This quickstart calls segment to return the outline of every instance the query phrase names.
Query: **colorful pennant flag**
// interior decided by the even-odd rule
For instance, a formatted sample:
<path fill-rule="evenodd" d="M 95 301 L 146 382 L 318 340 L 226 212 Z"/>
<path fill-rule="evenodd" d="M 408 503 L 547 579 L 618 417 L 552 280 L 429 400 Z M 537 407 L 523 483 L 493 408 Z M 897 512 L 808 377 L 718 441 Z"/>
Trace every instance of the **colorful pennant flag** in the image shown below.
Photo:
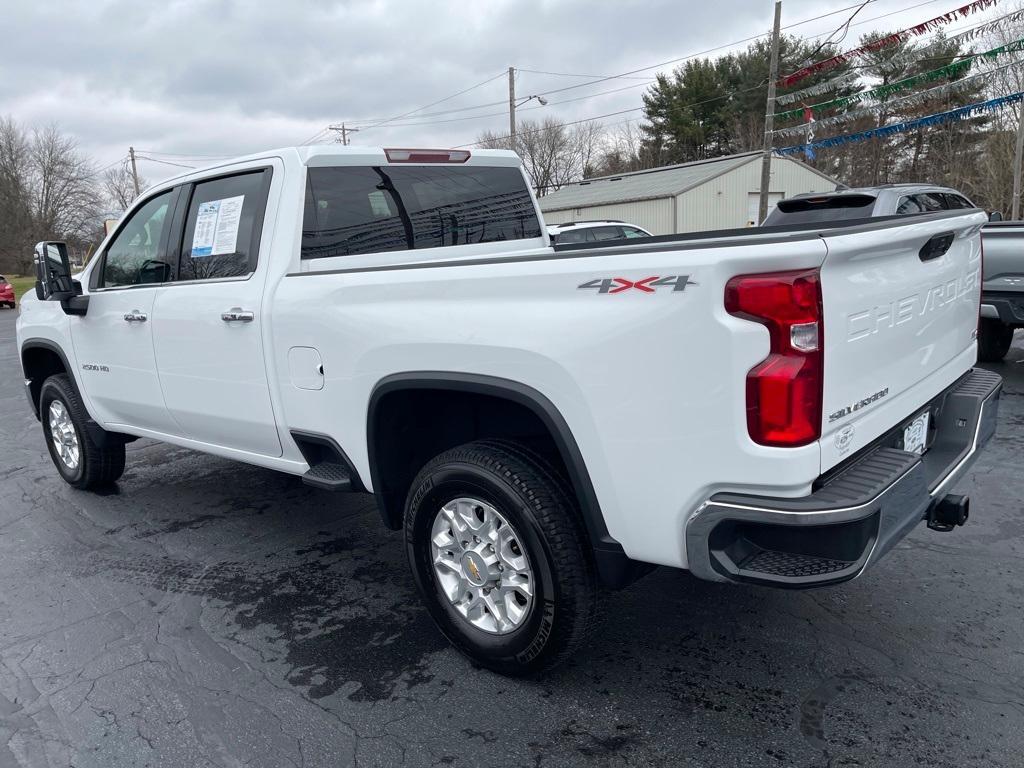
<path fill-rule="evenodd" d="M 824 126 L 834 125 L 873 114 L 880 109 L 891 110 L 924 103 L 946 93 L 971 85 L 979 78 L 987 78 L 996 72 L 1013 67 L 1019 67 L 1023 62 L 1018 60 L 990 70 L 978 73 L 893 100 L 876 103 L 860 109 L 849 110 L 826 118 L 817 118 L 816 124 Z M 796 136 L 808 128 L 807 112 L 814 114 L 814 108 L 805 108 L 803 114 L 805 123 L 775 130 L 775 134 L 781 136 Z"/>
<path fill-rule="evenodd" d="M 789 87 L 798 82 L 817 73 L 833 69 L 852 60 L 905 41 L 915 36 L 920 36 L 952 22 L 988 8 L 996 4 L 999 0 L 975 0 L 971 3 L 912 27 L 878 39 L 859 47 L 813 63 L 782 78 L 777 83 L 782 87 Z"/>
<path fill-rule="evenodd" d="M 787 155 L 812 152 L 817 149 L 829 148 L 851 143 L 864 141 L 876 138 L 883 138 L 918 128 L 933 126 L 951 122 L 956 122 L 997 110 L 1024 100 L 1024 91 L 1012 94 L 907 121 L 883 126 L 864 131 L 836 136 L 807 143 L 785 147 L 774 150 L 778 155 Z"/>
<path fill-rule="evenodd" d="M 913 75 L 895 82 L 882 85 L 846 96 L 774 114 L 774 119 L 785 120 L 803 115 L 808 107 L 817 114 L 832 109 L 843 109 L 855 104 L 867 101 L 882 101 L 899 92 L 912 90 L 922 84 L 945 78 L 956 78 L 966 73 L 981 59 L 992 59 L 1004 54 L 1024 51 L 1024 38 L 1012 42 L 981 53 L 974 54 L 936 69 Z"/>

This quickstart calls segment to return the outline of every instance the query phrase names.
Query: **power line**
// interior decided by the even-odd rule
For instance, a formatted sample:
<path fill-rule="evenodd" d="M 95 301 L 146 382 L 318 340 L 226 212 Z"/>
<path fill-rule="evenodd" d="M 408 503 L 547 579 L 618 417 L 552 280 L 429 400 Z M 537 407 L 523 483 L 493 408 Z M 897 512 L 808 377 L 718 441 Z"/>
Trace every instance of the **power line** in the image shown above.
<path fill-rule="evenodd" d="M 645 78 L 628 76 L 614 76 L 587 74 L 578 74 L 529 69 L 527 68 L 517 68 L 517 72 L 522 72 L 545 75 L 581 78 L 599 78 L 622 79 L 649 79 Z"/>
<path fill-rule="evenodd" d="M 956 14 L 960 13 L 965 17 L 973 12 L 982 11 L 999 0 L 973 0 L 969 4 L 961 8 L 903 29 L 882 38 L 882 45 L 888 45 L 892 42 L 904 42 L 911 36 L 917 36 L 931 30 L 930 25 L 942 26 L 955 20 Z M 781 79 L 780 84 L 784 86 L 790 86 L 802 79 L 845 62 L 854 57 L 864 55 L 866 51 L 877 50 L 869 44 L 833 55 L 821 60 L 808 63 Z"/>
<path fill-rule="evenodd" d="M 302 142 L 301 141 L 300 146 L 306 145 L 314 142 L 320 138 L 327 135 L 331 132 L 329 127 L 325 127 Z"/>
<path fill-rule="evenodd" d="M 644 105 L 567 122 L 559 123 L 560 127 L 565 127 L 637 111 L 645 109 Z M 714 102 L 744 93 L 755 91 L 763 87 L 765 83 L 763 82 L 755 86 L 726 93 L 700 101 L 679 106 L 684 107 L 692 107 Z M 536 133 L 543 132 L 547 128 L 541 127 L 518 132 L 519 134 Z M 486 142 L 478 140 L 474 142 L 458 145 L 452 148 L 459 148 L 475 146 Z M 499 141 L 509 139 L 509 135 L 491 137 L 486 141 Z"/>
<path fill-rule="evenodd" d="M 653 69 L 659 69 L 668 65 L 678 63 L 747 42 L 769 37 L 771 33 L 762 33 L 724 44 L 698 52 L 651 65 L 608 76 L 604 76 L 588 82 L 541 92 L 537 95 L 549 95 L 587 86 L 614 79 L 619 79 Z M 781 29 L 789 29 L 815 21 L 853 9 L 862 8 L 867 4 L 878 0 L 862 0 L 862 2 L 831 12 L 806 19 L 783 26 Z M 923 0 L 925 1 L 904 8 L 864 20 L 860 24 L 867 23 L 872 21 L 936 2 L 939 0 Z"/>
<path fill-rule="evenodd" d="M 136 152 L 136 159 L 143 159 L 162 164 L 184 168 L 194 169 L 197 166 L 173 162 L 142 155 Z"/>
<path fill-rule="evenodd" d="M 616 79 L 629 79 L 642 72 L 660 68 L 769 36 L 769 33 L 762 33 L 655 64 L 612 75 L 601 76 L 586 82 L 540 92 L 536 94 L 545 96 L 585 87 Z M 503 72 L 482 82 L 444 98 L 397 116 L 381 119 L 352 120 L 363 130 L 384 126 L 404 117 L 412 115 L 461 95 L 504 76 Z M 876 0 L 862 1 L 833 11 L 784 25 L 782 29 L 787 30 L 855 9 L 859 9 Z M 440 116 L 505 104 L 503 100 L 420 115 L 421 117 Z M 864 20 L 851 26 L 856 26 L 933 3 L 939 0 L 924 0 L 915 4 Z M 304 141 L 302 145 L 312 143 L 330 132 L 330 128 L 324 128 Z M 541 70 L 522 69 L 522 71 L 568 76 L 575 76 L 568 73 L 552 73 Z M 505 111 L 472 116 L 466 119 L 475 119 L 505 114 Z M 392 127 L 414 126 L 428 123 L 418 122 L 387 126 Z M 555 103 L 565 103 L 570 100 L 563 100 Z M 594 94 L 583 99 L 602 94 Z"/>
<path fill-rule="evenodd" d="M 163 157 L 174 157 L 188 159 L 206 159 L 210 160 L 227 159 L 235 156 L 233 155 L 211 155 L 191 153 L 183 153 L 165 152 L 142 149 L 137 149 L 136 152 L 151 155 L 157 155 Z"/>
<path fill-rule="evenodd" d="M 117 165 L 126 163 L 127 159 L 127 154 L 110 163 L 86 175 L 86 178 L 91 178 L 99 176 Z"/>
<path fill-rule="evenodd" d="M 505 76 L 505 71 L 451 95 L 430 103 L 421 107 L 414 109 L 391 118 L 386 119 L 364 127 L 368 128 L 377 127 L 416 113 L 457 97 L 489 83 L 501 77 Z"/>
<path fill-rule="evenodd" d="M 871 0 L 865 0 L 841 26 L 828 35 L 828 37 L 817 46 L 814 51 L 809 54 L 805 61 L 810 63 L 814 58 L 826 45 L 833 44 L 839 45 L 845 39 L 853 20 Z M 840 31 L 844 32 L 838 40 L 834 41 L 831 38 Z"/>
<path fill-rule="evenodd" d="M 588 82 L 542 92 L 536 95 L 548 95 L 616 79 L 625 79 L 642 72 L 682 61 L 767 36 L 763 34 L 753 36 L 665 62 L 614 75 L 602 76 Z M 504 76 L 502 73 L 457 93 L 421 107 L 391 118 L 355 120 L 350 121 L 364 130 L 382 126 L 449 100 Z M 847 11 L 863 4 L 859 3 L 787 25 L 782 29 L 789 29 Z M 496 101 L 448 111 L 448 110 L 421 116 L 438 116 L 450 113 L 474 110 L 504 104 L 504 101 Z M 325 127 L 301 143 L 303 145 L 311 143 L 329 132 Z M 938 0 L 925 0 L 920 6 Z M 565 73 L 545 73 L 571 76 Z M 522 70 L 527 71 L 543 72 L 540 70 Z M 867 0 L 867 2 L 875 2 L 878 0 Z"/>
<path fill-rule="evenodd" d="M 553 106 L 594 98 L 605 95 L 648 85 L 654 80 L 646 79 L 641 83 L 637 83 L 626 86 L 577 97 L 550 102 L 546 105 L 541 105 L 517 108 L 517 112 L 544 109 Z M 413 122 L 409 123 L 395 123 L 388 126 L 393 128 L 426 125 L 433 125 L 474 120 L 490 117 L 507 115 L 507 109 L 502 111 L 449 119 Z"/>

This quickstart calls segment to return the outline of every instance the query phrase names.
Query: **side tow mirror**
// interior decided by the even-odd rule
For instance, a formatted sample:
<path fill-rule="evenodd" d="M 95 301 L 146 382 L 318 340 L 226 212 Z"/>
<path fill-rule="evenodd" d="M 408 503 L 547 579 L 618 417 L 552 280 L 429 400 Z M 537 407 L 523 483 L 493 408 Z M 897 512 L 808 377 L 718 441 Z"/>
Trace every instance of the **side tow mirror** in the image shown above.
<path fill-rule="evenodd" d="M 1003 221 L 1003 217 L 1000 211 L 991 211 L 988 217 L 990 222 L 998 222 Z"/>
<path fill-rule="evenodd" d="M 66 243 L 56 241 L 44 241 L 37 244 L 34 251 L 34 262 L 37 280 L 35 289 L 38 299 L 46 301 L 59 301 L 65 313 L 71 315 L 85 315 L 88 307 L 88 296 L 81 296 L 81 285 L 72 279 L 70 261 Z"/>

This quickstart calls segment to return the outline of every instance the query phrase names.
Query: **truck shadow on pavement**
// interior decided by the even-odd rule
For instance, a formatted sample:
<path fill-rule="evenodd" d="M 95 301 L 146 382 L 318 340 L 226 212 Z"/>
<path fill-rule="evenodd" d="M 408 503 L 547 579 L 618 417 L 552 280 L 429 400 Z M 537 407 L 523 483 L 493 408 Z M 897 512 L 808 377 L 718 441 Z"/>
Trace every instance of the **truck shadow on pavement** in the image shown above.
<path fill-rule="evenodd" d="M 965 670 L 953 677 L 925 661 L 946 624 L 936 620 L 922 589 L 912 583 L 901 593 L 878 588 L 887 581 L 907 582 L 909 561 L 947 577 L 946 552 L 909 543 L 909 558 L 894 552 L 886 568 L 838 589 L 794 593 L 701 582 L 681 572 L 661 568 L 625 590 L 605 596 L 605 624 L 581 655 L 538 681 L 507 680 L 475 668 L 448 646 L 422 607 L 407 567 L 402 534 L 384 530 L 371 496 L 313 491 L 295 478 L 158 444 L 141 442 L 131 447 L 127 475 L 103 498 L 56 487 L 55 493 L 77 506 L 77 533 L 56 552 L 72 576 L 96 591 L 114 583 L 151 601 L 165 625 L 177 620 L 167 608 L 188 604 L 207 635 L 235 656 L 328 711 L 344 712 L 360 705 L 454 707 L 465 697 L 510 692 L 529 706 L 547 706 L 566 714 L 546 724 L 530 747 L 534 754 L 653 759 L 680 739 L 712 758 L 721 745 L 719 731 L 764 734 L 764 759 L 787 764 L 851 754 L 889 760 L 911 752 L 931 754 L 929 745 L 963 740 L 967 734 L 953 714 L 963 693 L 1014 700 L 990 669 Z M 999 741 L 1008 722 L 1004 708 L 993 703 L 981 737 Z M 977 637 L 995 617 L 990 609 L 971 614 L 971 600 L 959 599 L 959 609 Z M 504 738 L 473 722 L 462 735 L 466 741 Z M 662 743 L 643 736 L 649 729 L 672 727 L 676 735 Z M 962 592 L 969 579 L 955 575 L 951 586 Z M 180 624 L 161 631 L 186 633 Z M 49 487 L 56 479 L 37 478 Z"/>
<path fill-rule="evenodd" d="M 920 759 L 931 765 L 1005 765 L 1024 719 L 1024 701 L 1009 638 L 1020 637 L 1024 593 L 1007 574 L 1024 533 L 1012 467 L 1020 420 L 1021 373 L 1011 372 L 999 434 L 976 470 L 983 479 L 971 492 L 988 513 L 953 537 L 917 530 L 879 566 L 861 579 L 833 589 L 791 592 L 705 583 L 671 569 L 659 569 L 627 589 L 605 596 L 605 623 L 588 647 L 566 665 L 538 680 L 508 680 L 475 668 L 448 645 L 422 607 L 407 567 L 402 534 L 383 529 L 372 496 L 315 491 L 288 476 L 146 441 L 130 445 L 128 470 L 118 486 L 100 497 L 65 489 L 42 462 L 27 478 L 48 510 L 71 506 L 57 517 L 74 531 L 49 553 L 88 589 L 113 591 L 150 600 L 165 632 L 187 634 L 191 622 L 261 675 L 340 717 L 366 710 L 381 718 L 415 710 L 435 723 L 445 723 L 470 700 L 507 697 L 522 714 L 510 734 L 489 726 L 487 716 L 462 717 L 457 739 L 465 750 L 497 742 L 538 763 L 565 764 L 574 760 L 670 764 L 683 752 L 714 763 L 742 749 L 767 763 L 791 765 L 897 765 Z M 962 651 L 958 664 L 935 664 L 935 649 L 954 645 Z M 947 755 L 967 755 L 976 762 L 958 763 Z M 406 735 L 419 733 L 413 716 Z M 527 713 L 546 713 L 539 723 Z"/>

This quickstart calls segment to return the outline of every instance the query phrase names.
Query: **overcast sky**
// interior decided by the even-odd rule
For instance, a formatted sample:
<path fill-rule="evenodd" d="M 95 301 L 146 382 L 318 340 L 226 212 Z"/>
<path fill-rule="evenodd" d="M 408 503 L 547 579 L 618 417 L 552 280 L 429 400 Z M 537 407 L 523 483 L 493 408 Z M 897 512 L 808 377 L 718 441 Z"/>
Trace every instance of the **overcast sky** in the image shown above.
<path fill-rule="evenodd" d="M 391 146 L 455 146 L 473 141 L 481 130 L 507 131 L 507 67 L 521 68 L 516 87 L 520 97 L 586 83 L 593 78 L 536 73 L 524 70 L 605 76 L 642 68 L 766 32 L 771 26 L 772 0 L 375 0 L 265 3 L 216 0 L 39 2 L 6 0 L 0 23 L 0 113 L 29 126 L 57 122 L 101 167 L 124 156 L 129 145 L 166 161 L 203 164 L 196 156 L 232 155 L 306 142 L 334 122 L 365 127 L 352 143 Z M 616 79 L 547 95 L 549 106 L 520 111 L 521 119 L 550 115 L 569 121 L 639 107 L 644 79 Z M 898 30 L 950 10 L 968 0 L 873 0 L 859 15 L 846 43 L 873 29 Z M 784 26 L 851 5 L 855 0 L 784 0 Z M 810 36 L 830 33 L 850 15 L 848 11 L 794 27 L 791 31 Z M 373 121 L 399 116 L 501 74 L 481 87 L 383 126 L 368 127 Z M 152 182 L 178 172 L 174 167 L 140 159 L 140 172 Z M 636 111 L 602 119 L 609 126 L 641 115 Z M 962 28 L 999 13 L 998 9 L 950 27 Z M 474 110 L 432 114 L 486 104 Z M 653 77 L 653 68 L 631 77 Z"/>

